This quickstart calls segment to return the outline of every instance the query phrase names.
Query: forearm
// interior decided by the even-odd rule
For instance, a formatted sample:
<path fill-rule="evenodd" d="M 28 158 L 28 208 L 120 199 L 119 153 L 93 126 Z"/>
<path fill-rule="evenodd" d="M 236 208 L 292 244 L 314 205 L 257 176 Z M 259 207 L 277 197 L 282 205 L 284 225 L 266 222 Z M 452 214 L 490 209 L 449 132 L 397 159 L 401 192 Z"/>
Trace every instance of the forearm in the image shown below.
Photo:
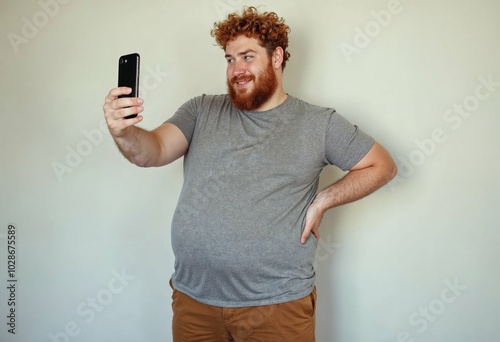
<path fill-rule="evenodd" d="M 372 193 L 390 181 L 394 176 L 396 170 L 387 170 L 386 172 L 382 172 L 374 167 L 369 167 L 364 169 L 356 170 L 351 171 L 338 181 L 318 193 L 314 202 L 319 205 L 325 211 L 331 208 L 355 201 L 364 197 Z"/>
<path fill-rule="evenodd" d="M 113 136 L 113 137 L 118 148 L 125 158 L 134 164 L 143 167 L 154 166 L 160 152 L 160 145 L 154 134 L 138 127 L 134 126 L 127 127 L 126 133 L 118 137 Z"/>
<path fill-rule="evenodd" d="M 384 164 L 352 170 L 340 180 L 321 191 L 317 194 L 313 202 L 309 207 L 306 214 L 306 223 L 301 236 L 301 244 L 305 242 L 310 233 L 314 234 L 319 240 L 319 225 L 324 214 L 328 209 L 361 199 L 375 191 L 391 180 L 397 174 L 397 169 L 390 156 Z"/>

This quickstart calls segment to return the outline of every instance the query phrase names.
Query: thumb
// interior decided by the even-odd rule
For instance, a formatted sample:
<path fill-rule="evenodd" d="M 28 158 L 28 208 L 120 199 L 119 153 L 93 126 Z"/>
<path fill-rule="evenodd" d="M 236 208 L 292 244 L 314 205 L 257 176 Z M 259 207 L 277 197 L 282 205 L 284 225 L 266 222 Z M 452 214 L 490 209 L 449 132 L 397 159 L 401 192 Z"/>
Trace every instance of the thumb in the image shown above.
<path fill-rule="evenodd" d="M 311 232 L 311 228 L 309 223 L 308 225 L 307 219 L 306 222 L 305 226 L 301 235 L 301 239 L 300 240 L 301 244 L 304 244 L 307 239 L 309 236 Z"/>

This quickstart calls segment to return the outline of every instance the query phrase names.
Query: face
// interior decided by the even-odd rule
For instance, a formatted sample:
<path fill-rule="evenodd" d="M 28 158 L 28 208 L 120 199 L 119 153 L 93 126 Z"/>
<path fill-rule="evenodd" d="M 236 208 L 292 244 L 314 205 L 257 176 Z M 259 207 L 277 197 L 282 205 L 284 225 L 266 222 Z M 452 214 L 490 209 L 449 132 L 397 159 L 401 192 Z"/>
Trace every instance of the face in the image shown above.
<path fill-rule="evenodd" d="M 245 110 L 257 110 L 265 104 L 272 96 L 275 92 L 278 86 L 278 81 L 272 65 L 272 61 L 269 57 L 265 48 L 259 45 L 257 39 L 244 36 L 240 36 L 227 44 L 226 49 L 227 71 L 227 79 L 228 93 L 233 103 L 238 109 Z"/>

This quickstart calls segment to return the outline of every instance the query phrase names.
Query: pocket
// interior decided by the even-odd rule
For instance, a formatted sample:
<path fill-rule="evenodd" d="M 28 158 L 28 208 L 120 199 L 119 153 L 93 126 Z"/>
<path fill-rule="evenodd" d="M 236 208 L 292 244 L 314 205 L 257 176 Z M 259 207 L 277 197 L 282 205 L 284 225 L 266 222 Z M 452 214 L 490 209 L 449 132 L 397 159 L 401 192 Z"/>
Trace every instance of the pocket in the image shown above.
<path fill-rule="evenodd" d="M 312 292 L 311 293 L 309 297 L 311 301 L 312 312 L 311 316 L 314 316 L 315 314 L 316 308 L 317 296 L 316 287 L 314 287 Z"/>
<path fill-rule="evenodd" d="M 300 312 L 304 312 L 302 313 L 308 318 L 312 318 L 315 316 L 316 306 L 317 297 L 316 292 L 316 287 L 314 287 L 312 292 L 307 296 L 301 299 L 297 302 L 300 306 L 301 308 Z"/>

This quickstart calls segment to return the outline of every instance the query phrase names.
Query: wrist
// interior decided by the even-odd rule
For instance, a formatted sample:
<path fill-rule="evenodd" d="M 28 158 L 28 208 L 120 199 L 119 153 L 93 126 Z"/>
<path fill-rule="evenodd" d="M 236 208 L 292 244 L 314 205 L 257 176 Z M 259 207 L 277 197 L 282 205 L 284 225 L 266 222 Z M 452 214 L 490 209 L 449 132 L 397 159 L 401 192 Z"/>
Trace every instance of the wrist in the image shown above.
<path fill-rule="evenodd" d="M 312 205 L 313 205 L 324 214 L 331 206 L 329 204 L 328 195 L 324 192 L 326 191 L 320 191 L 316 196 L 314 200 L 311 204 Z"/>
<path fill-rule="evenodd" d="M 131 132 L 130 126 L 122 129 L 118 129 L 112 130 L 110 128 L 110 132 L 112 136 L 115 140 L 125 140 L 129 139 L 129 136 Z"/>

